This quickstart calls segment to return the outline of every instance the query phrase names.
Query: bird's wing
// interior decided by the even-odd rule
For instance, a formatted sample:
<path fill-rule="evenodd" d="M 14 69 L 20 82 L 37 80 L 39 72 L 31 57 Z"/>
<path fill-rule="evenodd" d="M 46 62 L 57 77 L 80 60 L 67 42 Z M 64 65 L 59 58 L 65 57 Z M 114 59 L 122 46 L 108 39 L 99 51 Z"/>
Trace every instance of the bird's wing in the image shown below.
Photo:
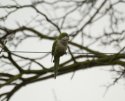
<path fill-rule="evenodd" d="M 54 56 L 55 49 L 57 41 L 58 40 L 55 40 L 52 47 L 52 56 Z"/>

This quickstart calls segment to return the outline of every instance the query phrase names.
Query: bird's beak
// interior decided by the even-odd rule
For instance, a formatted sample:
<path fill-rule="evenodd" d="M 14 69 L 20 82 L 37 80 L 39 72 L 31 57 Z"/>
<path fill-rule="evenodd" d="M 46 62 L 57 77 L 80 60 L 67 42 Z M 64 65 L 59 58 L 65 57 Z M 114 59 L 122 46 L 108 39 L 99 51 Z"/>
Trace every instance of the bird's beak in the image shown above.
<path fill-rule="evenodd" d="M 65 40 L 69 40 L 69 37 L 66 36 L 62 39 Z"/>

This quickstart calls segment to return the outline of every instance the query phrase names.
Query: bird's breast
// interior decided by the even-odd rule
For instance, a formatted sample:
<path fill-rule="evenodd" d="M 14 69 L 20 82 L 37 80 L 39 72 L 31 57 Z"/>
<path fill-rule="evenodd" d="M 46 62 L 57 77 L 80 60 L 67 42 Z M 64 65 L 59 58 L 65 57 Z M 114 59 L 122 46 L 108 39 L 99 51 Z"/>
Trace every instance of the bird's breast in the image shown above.
<path fill-rule="evenodd" d="M 67 45 L 62 44 L 60 41 L 58 41 L 56 47 L 55 51 L 56 51 L 59 56 L 61 56 L 65 54 L 66 53 Z"/>

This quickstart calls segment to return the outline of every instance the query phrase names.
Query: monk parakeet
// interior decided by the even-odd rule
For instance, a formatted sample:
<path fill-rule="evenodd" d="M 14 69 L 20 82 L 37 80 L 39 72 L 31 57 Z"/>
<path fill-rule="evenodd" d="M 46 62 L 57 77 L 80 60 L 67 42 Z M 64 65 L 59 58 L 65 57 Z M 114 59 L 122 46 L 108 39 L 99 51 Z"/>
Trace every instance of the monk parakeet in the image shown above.
<path fill-rule="evenodd" d="M 57 71 L 58 73 L 59 63 L 60 57 L 64 55 L 65 53 L 66 55 L 66 49 L 67 51 L 69 37 L 67 33 L 61 33 L 54 42 L 52 48 L 52 56 L 54 56 L 54 61 L 53 59 L 54 65 L 54 67 L 55 71 L 54 69 L 55 75 L 54 76 L 56 80 Z"/>

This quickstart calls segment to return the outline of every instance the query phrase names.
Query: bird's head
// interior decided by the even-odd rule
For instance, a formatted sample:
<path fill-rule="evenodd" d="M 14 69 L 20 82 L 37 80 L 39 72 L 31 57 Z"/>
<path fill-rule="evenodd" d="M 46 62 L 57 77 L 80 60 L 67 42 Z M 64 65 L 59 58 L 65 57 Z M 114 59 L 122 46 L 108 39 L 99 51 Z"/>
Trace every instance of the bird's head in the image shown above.
<path fill-rule="evenodd" d="M 66 33 L 64 32 L 59 35 L 59 39 L 66 41 L 70 40 L 69 39 L 69 35 Z"/>

